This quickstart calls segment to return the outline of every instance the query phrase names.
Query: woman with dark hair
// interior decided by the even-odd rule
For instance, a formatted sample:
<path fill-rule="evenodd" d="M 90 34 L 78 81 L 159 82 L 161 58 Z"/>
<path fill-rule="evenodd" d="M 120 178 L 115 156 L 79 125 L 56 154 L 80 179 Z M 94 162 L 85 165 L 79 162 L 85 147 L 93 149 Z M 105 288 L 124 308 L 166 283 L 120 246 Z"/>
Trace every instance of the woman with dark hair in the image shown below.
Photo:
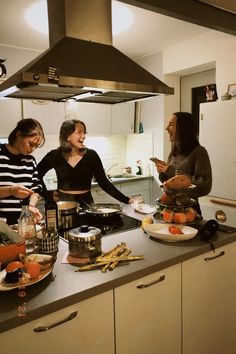
<path fill-rule="evenodd" d="M 29 198 L 30 211 L 34 214 L 36 221 L 40 220 L 42 216 L 38 209 L 35 207 L 38 201 L 39 195 L 42 191 L 42 186 L 38 177 L 37 167 L 35 158 L 31 154 L 35 149 L 43 145 L 45 141 L 44 133 L 42 127 L 38 121 L 30 118 L 20 120 L 15 128 L 9 135 L 7 144 L 0 144 L 0 217 L 3 217 L 7 219 L 8 224 L 12 224 L 17 223 L 21 210 L 21 199 Z"/>
<path fill-rule="evenodd" d="M 201 146 L 198 140 L 198 135 L 195 123 L 192 114 L 185 112 L 175 112 L 171 117 L 166 129 L 169 134 L 169 139 L 172 145 L 172 148 L 168 158 L 167 163 L 165 161 L 157 160 L 156 166 L 160 181 L 163 182 L 177 174 L 183 174 L 191 177 L 192 184 L 196 185 L 196 188 L 192 189 L 189 195 L 196 200 L 200 197 L 206 195 L 210 192 L 212 185 L 212 173 L 210 161 L 208 154 L 205 148 Z M 201 214 L 199 205 L 197 204 L 196 209 Z"/>
<path fill-rule="evenodd" d="M 120 192 L 108 179 L 106 175 L 100 158 L 94 150 L 85 147 L 84 143 L 86 136 L 86 127 L 83 121 L 77 120 L 67 120 L 61 125 L 59 140 L 60 138 L 60 146 L 56 149 L 49 152 L 40 162 L 38 166 L 39 175 L 41 179 L 51 169 L 55 170 L 57 177 L 59 200 L 70 201 L 75 201 L 79 202 L 81 207 L 93 203 L 91 188 L 92 179 L 95 178 L 101 188 L 110 195 L 121 202 L 126 203 L 131 203 L 131 199 Z"/>

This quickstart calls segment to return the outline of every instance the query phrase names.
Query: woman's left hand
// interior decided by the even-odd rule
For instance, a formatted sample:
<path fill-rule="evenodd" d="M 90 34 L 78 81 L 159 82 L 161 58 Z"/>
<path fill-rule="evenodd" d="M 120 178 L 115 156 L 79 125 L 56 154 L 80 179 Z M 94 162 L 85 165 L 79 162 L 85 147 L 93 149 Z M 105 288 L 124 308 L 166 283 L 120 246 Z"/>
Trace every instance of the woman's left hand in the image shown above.
<path fill-rule="evenodd" d="M 33 215 L 35 222 L 36 223 L 38 223 L 41 219 L 42 221 L 42 217 L 43 217 L 38 208 L 37 208 L 33 206 L 29 206 L 29 209 Z"/>

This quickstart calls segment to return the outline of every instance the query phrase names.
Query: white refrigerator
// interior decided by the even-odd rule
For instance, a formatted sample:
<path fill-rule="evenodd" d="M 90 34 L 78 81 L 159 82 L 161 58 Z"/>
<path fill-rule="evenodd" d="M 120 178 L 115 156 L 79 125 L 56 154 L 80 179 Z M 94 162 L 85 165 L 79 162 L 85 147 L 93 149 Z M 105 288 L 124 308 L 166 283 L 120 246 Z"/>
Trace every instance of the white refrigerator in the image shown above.
<path fill-rule="evenodd" d="M 200 104 L 199 141 L 207 149 L 210 159 L 212 167 L 213 181 L 212 190 L 207 197 L 200 198 L 200 202 L 203 215 L 206 219 L 215 219 L 228 225 L 236 226 L 236 99 L 230 99 L 232 100 L 224 101 L 208 102 Z M 219 211 L 226 215 L 226 220 L 222 217 L 217 218 L 216 216 L 220 215 Z"/>

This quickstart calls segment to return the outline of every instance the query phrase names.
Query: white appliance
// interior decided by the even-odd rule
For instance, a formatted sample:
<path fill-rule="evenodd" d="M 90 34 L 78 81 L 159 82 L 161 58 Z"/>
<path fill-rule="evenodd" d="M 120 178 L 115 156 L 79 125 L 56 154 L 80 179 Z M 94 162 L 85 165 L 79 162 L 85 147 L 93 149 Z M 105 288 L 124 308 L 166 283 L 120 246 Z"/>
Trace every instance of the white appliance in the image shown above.
<path fill-rule="evenodd" d="M 212 167 L 213 181 L 212 189 L 208 197 L 200 198 L 200 203 L 204 219 L 217 219 L 216 214 L 220 209 L 226 216 L 226 221 L 218 220 L 221 222 L 225 222 L 226 225 L 236 226 L 236 98 L 226 101 L 209 102 L 200 104 L 199 141 L 207 149 L 210 159 Z M 226 204 L 231 202 L 234 206 L 230 206 L 224 205 L 224 198 Z M 217 201 L 222 204 L 216 204 Z M 212 200 L 216 201 L 213 204 Z"/>

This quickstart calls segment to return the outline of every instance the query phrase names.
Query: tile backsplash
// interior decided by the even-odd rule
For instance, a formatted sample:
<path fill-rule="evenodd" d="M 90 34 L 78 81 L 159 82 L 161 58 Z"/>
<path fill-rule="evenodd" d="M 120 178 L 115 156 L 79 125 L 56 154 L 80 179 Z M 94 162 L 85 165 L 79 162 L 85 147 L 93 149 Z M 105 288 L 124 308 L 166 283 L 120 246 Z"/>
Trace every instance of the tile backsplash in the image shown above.
<path fill-rule="evenodd" d="M 121 135 L 112 135 L 108 137 L 86 137 L 86 146 L 97 151 L 102 161 L 105 170 L 110 169 L 110 174 L 119 174 L 124 167 L 131 166 L 133 175 L 136 173 L 136 161 L 141 159 L 143 174 L 146 175 L 153 174 L 152 172 L 153 164 L 149 160 L 153 153 L 153 139 L 152 134 L 145 133 L 141 134 Z M 38 163 L 47 152 L 58 147 L 59 143 L 58 135 L 47 135 L 45 145 L 34 152 L 35 157 Z M 46 177 L 51 177 L 55 176 L 54 171 L 49 171 Z"/>

